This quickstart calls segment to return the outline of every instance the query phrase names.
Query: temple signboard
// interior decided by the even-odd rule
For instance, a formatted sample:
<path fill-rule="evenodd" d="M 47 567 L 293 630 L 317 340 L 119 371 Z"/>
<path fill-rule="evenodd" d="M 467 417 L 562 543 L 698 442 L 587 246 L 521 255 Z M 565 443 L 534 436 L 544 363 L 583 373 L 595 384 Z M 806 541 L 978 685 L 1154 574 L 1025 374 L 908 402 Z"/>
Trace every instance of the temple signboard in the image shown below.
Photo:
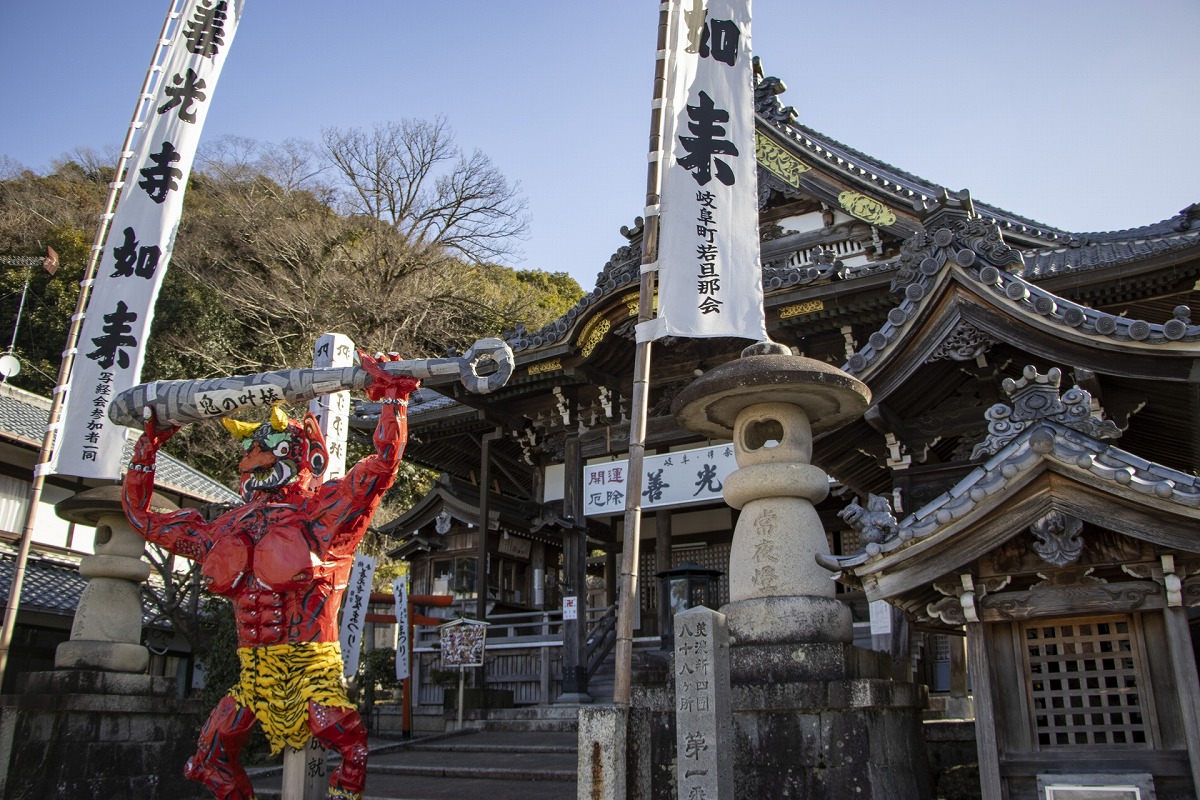
<path fill-rule="evenodd" d="M 642 505 L 643 509 L 677 507 L 723 500 L 722 491 L 726 477 L 737 468 L 732 445 L 722 444 L 645 457 L 643 462 Z M 628 460 L 621 460 L 584 466 L 583 484 L 584 514 L 590 516 L 600 516 L 624 513 Z"/>

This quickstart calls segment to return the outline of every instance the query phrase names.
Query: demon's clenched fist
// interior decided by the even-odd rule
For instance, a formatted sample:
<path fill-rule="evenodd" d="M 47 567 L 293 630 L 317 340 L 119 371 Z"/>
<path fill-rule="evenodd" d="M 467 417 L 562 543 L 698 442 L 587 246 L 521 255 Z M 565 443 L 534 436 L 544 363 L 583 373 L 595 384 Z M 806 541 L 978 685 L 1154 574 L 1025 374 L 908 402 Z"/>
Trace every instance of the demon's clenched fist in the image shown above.
<path fill-rule="evenodd" d="M 240 750 L 256 722 L 262 725 L 275 753 L 285 745 L 302 748 L 310 733 L 324 746 L 337 749 L 343 760 L 330 779 L 329 798 L 360 798 L 365 782 L 367 751 L 365 726 L 344 692 L 336 619 L 356 549 L 381 498 L 394 481 L 407 437 L 406 397 L 419 386 L 415 379 L 387 374 L 372 357 L 360 352 L 361 366 L 374 377 L 367 396 L 383 404 L 374 437 L 376 453 L 361 460 L 343 478 L 313 486 L 327 464 L 326 446 L 312 414 L 297 422 L 275 407 L 270 422 L 260 425 L 224 420 L 227 428 L 242 441 L 244 453 L 239 466 L 244 504 L 207 523 L 194 509 L 165 514 L 150 511 L 156 452 L 178 428 L 160 428 L 150 413 L 124 480 L 123 503 L 132 526 L 148 541 L 201 564 L 207 588 L 232 600 L 238 635 L 242 677 L 211 713 L 200 735 L 198 752 L 187 764 L 185 775 L 208 786 L 218 800 L 253 800 L 253 789 L 239 761 Z"/>

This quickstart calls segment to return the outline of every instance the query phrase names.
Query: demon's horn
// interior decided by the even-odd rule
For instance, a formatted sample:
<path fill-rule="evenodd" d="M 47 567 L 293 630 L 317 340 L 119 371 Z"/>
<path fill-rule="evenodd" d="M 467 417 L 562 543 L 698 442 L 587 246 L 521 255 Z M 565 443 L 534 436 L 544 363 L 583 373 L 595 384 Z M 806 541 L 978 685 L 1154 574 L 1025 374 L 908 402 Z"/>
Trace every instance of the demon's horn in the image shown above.
<path fill-rule="evenodd" d="M 240 441 L 248 437 L 259 427 L 258 423 L 247 422 L 241 421 L 226 417 L 221 419 L 223 425 L 234 437 Z"/>

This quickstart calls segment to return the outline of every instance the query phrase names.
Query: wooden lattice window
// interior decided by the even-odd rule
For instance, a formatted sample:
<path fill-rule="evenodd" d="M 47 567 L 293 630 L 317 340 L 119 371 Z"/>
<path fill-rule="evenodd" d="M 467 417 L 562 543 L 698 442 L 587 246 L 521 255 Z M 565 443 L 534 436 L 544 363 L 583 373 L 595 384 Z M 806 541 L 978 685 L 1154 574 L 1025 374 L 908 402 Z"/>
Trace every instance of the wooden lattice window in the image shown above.
<path fill-rule="evenodd" d="M 1139 644 L 1133 620 L 1128 615 L 1097 618 L 1030 622 L 1024 626 L 1024 645 L 1034 739 L 1039 748 L 1086 745 L 1150 746 L 1150 732 L 1147 719 Z"/>

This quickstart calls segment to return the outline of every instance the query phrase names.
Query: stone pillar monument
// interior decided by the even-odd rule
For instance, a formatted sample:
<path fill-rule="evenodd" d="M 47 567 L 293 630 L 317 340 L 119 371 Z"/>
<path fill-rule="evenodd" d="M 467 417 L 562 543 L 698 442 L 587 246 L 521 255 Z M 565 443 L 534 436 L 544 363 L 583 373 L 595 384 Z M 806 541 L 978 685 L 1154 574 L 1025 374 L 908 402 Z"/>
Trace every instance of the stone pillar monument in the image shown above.
<path fill-rule="evenodd" d="M 746 348 L 741 357 L 704 374 L 678 394 L 672 410 L 682 427 L 716 438 L 732 438 L 738 467 L 726 480 L 723 494 L 730 505 L 741 510 L 734 534 L 729 567 L 730 602 L 724 608 L 730 636 L 736 797 L 922 800 L 931 795 L 920 717 L 925 698 L 913 684 L 892 682 L 887 657 L 852 646 L 851 610 L 836 598 L 833 576 L 816 562 L 816 555 L 828 553 L 826 534 L 814 506 L 828 494 L 828 475 L 811 463 L 814 434 L 834 429 L 863 414 L 870 401 L 865 384 L 833 366 L 791 354 L 783 345 L 765 342 Z"/>

